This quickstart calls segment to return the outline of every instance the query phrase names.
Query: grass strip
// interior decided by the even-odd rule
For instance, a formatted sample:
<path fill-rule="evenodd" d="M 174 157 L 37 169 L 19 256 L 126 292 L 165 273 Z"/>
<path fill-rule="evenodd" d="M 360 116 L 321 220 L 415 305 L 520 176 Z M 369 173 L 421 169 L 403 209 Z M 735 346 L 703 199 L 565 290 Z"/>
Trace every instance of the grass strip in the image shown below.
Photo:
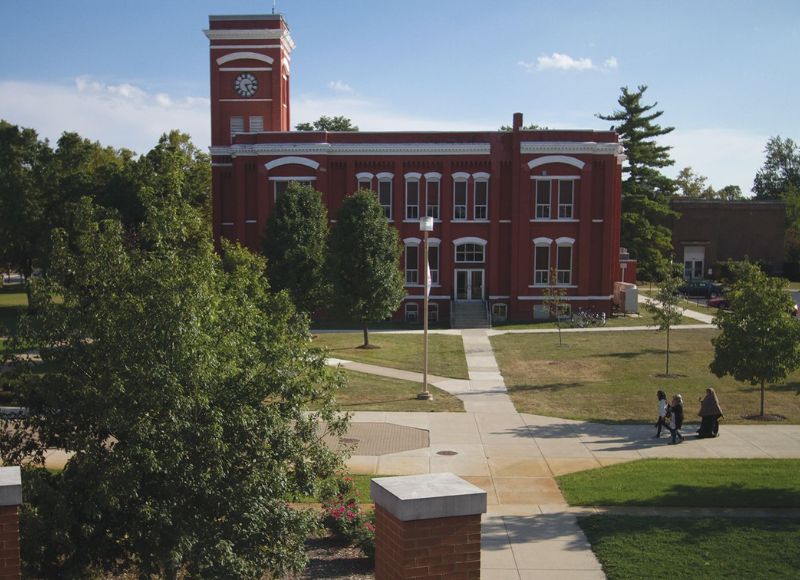
<path fill-rule="evenodd" d="M 564 475 L 556 478 L 568 504 L 587 506 L 626 506 L 760 508 L 800 508 L 800 460 L 794 459 L 647 459 Z"/>
<path fill-rule="evenodd" d="M 800 565 L 800 520 L 787 520 L 715 518 L 666 518 L 596 515 L 577 519 L 586 534 L 609 580 L 640 578 L 699 579 L 757 578 L 796 578 Z"/>

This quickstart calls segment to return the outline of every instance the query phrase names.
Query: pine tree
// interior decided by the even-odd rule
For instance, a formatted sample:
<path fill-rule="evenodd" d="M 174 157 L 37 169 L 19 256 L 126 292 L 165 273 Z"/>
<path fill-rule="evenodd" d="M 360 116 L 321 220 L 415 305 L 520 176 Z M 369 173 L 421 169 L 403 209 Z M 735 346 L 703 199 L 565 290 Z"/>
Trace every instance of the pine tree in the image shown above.
<path fill-rule="evenodd" d="M 658 104 L 644 105 L 641 100 L 648 86 L 640 85 L 637 91 L 632 92 L 626 87 L 621 88 L 622 94 L 617 101 L 622 110 L 616 110 L 610 115 L 596 115 L 601 119 L 614 122 L 611 129 L 618 133 L 627 156 L 627 166 L 622 169 L 627 176 L 622 185 L 622 207 L 621 242 L 638 261 L 637 269 L 643 278 L 655 278 L 667 268 L 667 257 L 672 250 L 671 237 L 668 221 L 674 214 L 668 203 L 674 189 L 673 181 L 661 173 L 660 169 L 674 164 L 669 155 L 670 146 L 657 145 L 655 138 L 673 132 L 673 127 L 662 127 L 654 122 L 664 111 L 651 112 Z"/>

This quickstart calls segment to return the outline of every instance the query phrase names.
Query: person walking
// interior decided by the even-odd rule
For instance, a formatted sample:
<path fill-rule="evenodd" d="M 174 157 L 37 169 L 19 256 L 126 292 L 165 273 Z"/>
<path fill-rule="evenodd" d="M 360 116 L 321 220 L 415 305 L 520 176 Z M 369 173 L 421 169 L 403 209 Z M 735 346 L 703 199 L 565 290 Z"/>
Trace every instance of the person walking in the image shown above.
<path fill-rule="evenodd" d="M 680 431 L 681 430 L 684 417 L 682 396 L 679 394 L 675 394 L 670 405 L 670 424 L 671 440 L 669 444 L 683 443 L 684 438 Z"/>
<path fill-rule="evenodd" d="M 666 418 L 668 405 L 666 393 L 662 390 L 658 390 L 657 393 L 658 417 L 656 425 L 657 431 L 655 438 L 661 438 L 662 428 L 668 428 L 666 425 Z"/>
<path fill-rule="evenodd" d="M 719 420 L 723 415 L 718 398 L 713 388 L 707 388 L 705 397 L 700 399 L 701 406 L 698 414 L 701 418 L 701 425 L 698 434 L 698 438 L 709 438 L 718 436 L 719 424 Z"/>

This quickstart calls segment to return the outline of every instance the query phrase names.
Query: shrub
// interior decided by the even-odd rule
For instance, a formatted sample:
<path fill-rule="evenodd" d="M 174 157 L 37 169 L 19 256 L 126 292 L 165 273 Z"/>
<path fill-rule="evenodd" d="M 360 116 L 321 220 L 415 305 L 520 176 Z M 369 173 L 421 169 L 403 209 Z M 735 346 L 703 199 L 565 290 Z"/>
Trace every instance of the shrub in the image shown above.
<path fill-rule="evenodd" d="M 350 477 L 343 477 L 334 480 L 333 484 L 322 504 L 322 517 L 323 523 L 332 533 L 343 537 L 351 544 L 359 547 L 367 557 L 373 558 L 375 550 L 374 539 L 375 533 L 374 516 L 365 513 L 359 501 L 359 494 Z"/>

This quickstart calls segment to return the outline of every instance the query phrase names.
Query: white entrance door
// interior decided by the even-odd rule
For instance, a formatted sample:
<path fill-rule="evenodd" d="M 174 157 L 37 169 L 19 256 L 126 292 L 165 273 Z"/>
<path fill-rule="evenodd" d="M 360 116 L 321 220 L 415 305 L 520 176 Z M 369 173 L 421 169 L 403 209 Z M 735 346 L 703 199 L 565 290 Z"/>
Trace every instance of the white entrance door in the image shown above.
<path fill-rule="evenodd" d="M 684 249 L 684 276 L 685 280 L 700 279 L 704 278 L 704 267 L 705 247 L 701 246 L 686 246 Z"/>
<path fill-rule="evenodd" d="M 455 296 L 457 301 L 478 301 L 483 300 L 484 294 L 484 269 L 455 269 Z"/>

